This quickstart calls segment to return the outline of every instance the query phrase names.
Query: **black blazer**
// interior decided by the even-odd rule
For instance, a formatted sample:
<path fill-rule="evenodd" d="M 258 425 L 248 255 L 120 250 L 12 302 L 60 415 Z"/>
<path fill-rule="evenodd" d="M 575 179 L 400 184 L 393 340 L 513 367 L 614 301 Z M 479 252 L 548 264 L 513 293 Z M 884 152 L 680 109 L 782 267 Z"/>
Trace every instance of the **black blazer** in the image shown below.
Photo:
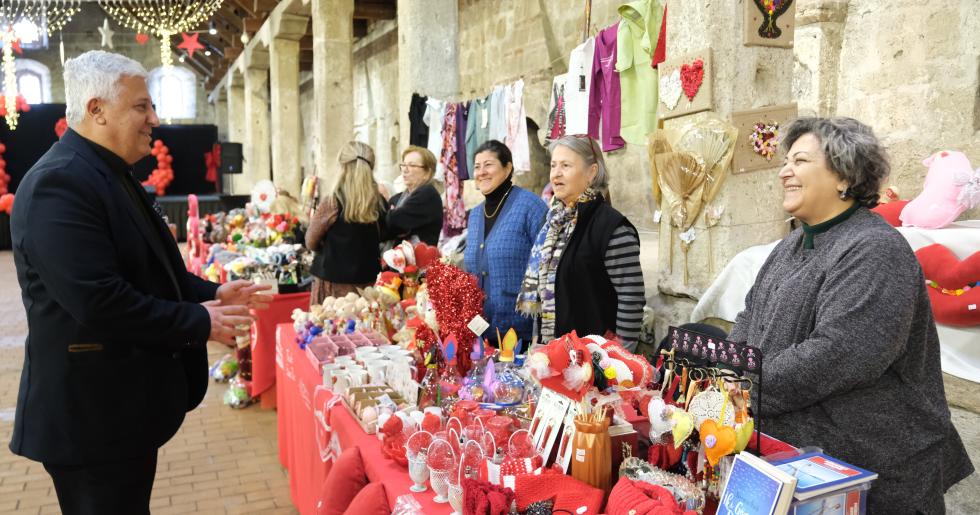
<path fill-rule="evenodd" d="M 397 244 L 402 240 L 407 240 L 414 236 L 418 236 L 421 241 L 433 246 L 438 243 L 443 221 L 443 206 L 441 196 L 431 182 L 414 191 L 401 207 L 396 207 L 399 200 L 406 192 L 397 194 L 390 199 L 390 209 L 387 214 L 388 240 L 395 239 Z"/>
<path fill-rule="evenodd" d="M 173 437 L 187 412 L 200 404 L 208 384 L 206 342 L 211 329 L 207 310 L 197 303 L 213 299 L 218 286 L 187 273 L 176 243 L 161 218 L 153 215 L 151 227 L 123 188 L 123 175 L 113 172 L 82 137 L 70 129 L 26 174 L 17 191 L 18 199 L 10 220 L 14 257 L 29 329 L 10 449 L 16 454 L 47 463 L 68 465 L 110 462 L 146 455 Z M 150 206 L 149 198 L 141 192 L 139 200 Z"/>

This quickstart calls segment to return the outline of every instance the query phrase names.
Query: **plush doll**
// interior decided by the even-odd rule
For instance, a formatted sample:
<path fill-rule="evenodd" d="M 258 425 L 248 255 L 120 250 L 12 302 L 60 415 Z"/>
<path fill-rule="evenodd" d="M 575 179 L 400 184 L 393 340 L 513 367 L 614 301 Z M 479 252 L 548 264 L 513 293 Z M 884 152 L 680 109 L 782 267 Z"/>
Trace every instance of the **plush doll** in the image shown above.
<path fill-rule="evenodd" d="M 591 385 L 593 380 L 591 360 L 591 353 L 586 345 L 573 331 L 551 342 L 545 346 L 532 353 L 529 359 L 528 367 L 532 377 L 540 382 L 543 386 L 560 393 L 576 401 L 580 401 Z"/>
<path fill-rule="evenodd" d="M 956 220 L 963 211 L 975 207 L 980 199 L 980 171 L 974 171 L 966 155 L 956 151 L 941 151 L 924 160 L 923 164 L 929 168 L 922 193 L 903 208 L 900 217 L 903 225 L 932 229 L 942 228 Z"/>

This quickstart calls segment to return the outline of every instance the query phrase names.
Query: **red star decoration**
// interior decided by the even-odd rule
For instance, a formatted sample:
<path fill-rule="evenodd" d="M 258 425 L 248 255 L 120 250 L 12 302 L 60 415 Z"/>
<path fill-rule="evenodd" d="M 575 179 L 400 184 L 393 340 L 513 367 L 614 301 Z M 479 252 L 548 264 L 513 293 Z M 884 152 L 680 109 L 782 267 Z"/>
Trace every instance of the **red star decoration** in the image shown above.
<path fill-rule="evenodd" d="M 23 52 L 19 38 L 17 39 L 13 39 L 12 43 L 12 47 L 13 51 L 17 53 L 19 55 L 23 55 Z"/>
<path fill-rule="evenodd" d="M 198 41 L 199 34 L 197 33 L 192 34 L 182 33 L 183 42 L 177 47 L 188 52 L 189 56 L 193 57 L 194 52 L 198 50 L 204 50 L 205 47 Z"/>

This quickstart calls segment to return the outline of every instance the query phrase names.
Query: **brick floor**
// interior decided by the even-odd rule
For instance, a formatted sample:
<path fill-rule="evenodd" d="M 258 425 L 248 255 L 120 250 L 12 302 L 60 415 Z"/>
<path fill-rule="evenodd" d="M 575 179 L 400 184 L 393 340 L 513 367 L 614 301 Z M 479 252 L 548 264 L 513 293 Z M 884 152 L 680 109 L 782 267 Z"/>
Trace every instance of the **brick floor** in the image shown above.
<path fill-rule="evenodd" d="M 289 498 L 287 475 L 278 462 L 277 433 L 275 412 L 261 410 L 257 405 L 241 410 L 232 410 L 220 402 L 226 385 L 211 383 L 202 406 L 189 413 L 180 431 L 161 450 L 151 505 L 153 514 L 191 514 L 296 513 Z M 60 513 L 50 478 L 39 464 L 12 454 L 8 448 L 24 352 L 23 343 L 27 328 L 15 274 L 11 252 L 0 252 L 0 389 L 0 513 L 37 514 Z M 224 352 L 223 347 L 213 343 L 209 349 L 212 361 Z"/>

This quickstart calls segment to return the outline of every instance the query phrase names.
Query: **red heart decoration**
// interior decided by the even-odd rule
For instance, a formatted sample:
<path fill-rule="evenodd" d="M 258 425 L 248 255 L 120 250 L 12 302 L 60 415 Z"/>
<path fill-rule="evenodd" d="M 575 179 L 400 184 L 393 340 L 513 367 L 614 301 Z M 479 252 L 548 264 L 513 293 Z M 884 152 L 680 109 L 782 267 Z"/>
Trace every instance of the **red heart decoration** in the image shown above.
<path fill-rule="evenodd" d="M 685 63 L 681 67 L 680 71 L 683 90 L 689 101 L 693 101 L 701 86 L 704 76 L 704 71 L 703 60 L 699 58 L 690 64 Z"/>
<path fill-rule="evenodd" d="M 420 269 L 425 269 L 431 264 L 439 260 L 441 256 L 440 250 L 436 247 L 421 242 L 415 245 L 414 250 L 416 262 L 416 266 Z"/>
<path fill-rule="evenodd" d="M 135 37 L 136 42 L 141 45 L 145 45 L 151 37 L 147 34 L 143 33 L 138 33 Z"/>
<path fill-rule="evenodd" d="M 962 260 L 941 244 L 934 244 L 919 249 L 916 254 L 927 280 L 935 283 L 940 287 L 928 286 L 927 288 L 935 318 L 938 323 L 961 327 L 980 326 L 980 286 L 966 290 L 965 286 L 973 284 L 980 280 L 980 252 L 976 252 Z M 959 289 L 964 290 L 960 296 L 943 293 L 940 288 L 955 291 Z"/>

